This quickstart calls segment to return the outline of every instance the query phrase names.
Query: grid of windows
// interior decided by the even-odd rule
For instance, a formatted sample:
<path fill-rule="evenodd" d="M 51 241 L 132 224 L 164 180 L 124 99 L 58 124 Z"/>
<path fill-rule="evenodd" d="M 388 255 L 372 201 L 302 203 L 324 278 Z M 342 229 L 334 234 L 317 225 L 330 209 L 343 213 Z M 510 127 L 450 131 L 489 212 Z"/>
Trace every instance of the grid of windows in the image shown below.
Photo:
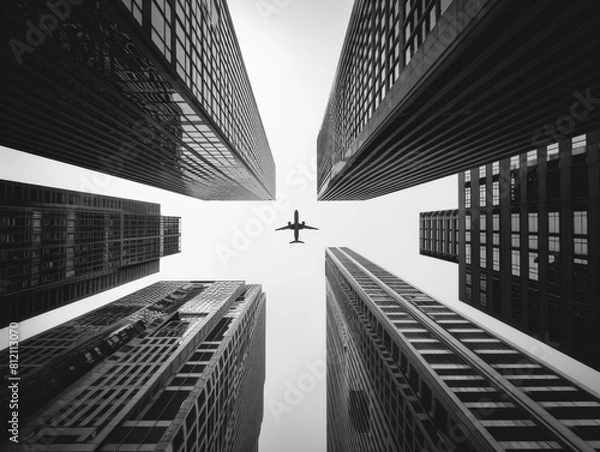
<path fill-rule="evenodd" d="M 3 297 L 2 324 L 22 320 L 102 291 L 156 271 L 160 257 L 180 252 L 180 219 L 176 217 L 160 217 L 160 205 L 6 181 L 0 181 L 1 216 L 0 225 L 0 293 Z"/>
<path fill-rule="evenodd" d="M 122 327 L 122 321 L 144 320 L 147 328 L 139 328 L 128 343 L 95 367 L 95 371 L 81 378 L 85 385 L 73 387 L 61 404 L 48 405 L 42 415 L 48 424 L 64 433 L 53 442 L 66 450 L 77 445 L 92 444 L 99 449 L 127 449 L 154 450 L 159 442 L 171 443 L 175 452 L 187 452 L 217 448 L 221 445 L 238 443 L 235 450 L 241 450 L 242 442 L 257 443 L 261 419 L 243 419 L 245 409 L 257 413 L 262 412 L 262 387 L 264 383 L 264 297 L 259 286 L 246 286 L 242 283 L 217 282 L 213 283 L 160 283 L 171 290 L 149 308 L 148 289 L 117 302 L 120 308 L 130 307 L 129 316 L 117 313 L 115 327 Z M 37 422 L 28 441 L 35 442 L 44 434 Z M 93 317 L 88 314 L 80 318 L 84 324 Z M 132 410 L 128 408 L 130 400 L 137 400 Z M 111 304 L 101 310 L 110 310 Z"/>
<path fill-rule="evenodd" d="M 487 312 L 492 312 L 512 325 L 550 340 L 551 345 L 567 351 L 578 350 L 577 360 L 586 355 L 585 362 L 594 367 L 600 366 L 597 356 L 590 346 L 583 352 L 584 347 L 574 345 L 578 341 L 558 319 L 574 314 L 574 300 L 582 305 L 581 342 L 591 344 L 598 341 L 594 326 L 600 315 L 597 306 L 597 285 L 592 279 L 592 268 L 597 268 L 597 258 L 592 255 L 597 243 L 590 238 L 591 230 L 598 231 L 598 226 L 596 209 L 591 208 L 597 200 L 597 185 L 591 181 L 599 176 L 593 162 L 599 158 L 598 130 L 510 157 L 486 167 L 493 173 L 476 184 L 483 194 L 483 186 L 490 193 L 494 206 L 464 205 L 464 226 L 469 218 L 481 218 L 478 231 L 476 221 L 472 230 L 465 228 L 465 243 L 470 246 L 462 271 L 472 271 L 477 285 L 482 267 L 501 274 L 497 275 L 487 272 L 488 278 L 504 276 L 513 283 L 518 281 L 520 289 L 511 294 L 509 290 L 501 290 L 493 283 L 491 289 L 495 300 L 497 292 L 500 302 L 482 306 L 478 297 L 467 296 L 466 292 L 477 293 L 477 288 L 461 287 L 461 299 Z M 510 183 L 511 202 L 502 209 L 497 208 L 497 193 L 508 189 Z M 483 166 L 472 168 L 468 173 L 484 175 Z M 527 312 L 522 314 L 518 303 L 523 303 Z M 471 181 L 464 184 L 463 189 L 471 188 Z M 502 287 L 506 287 L 504 280 L 500 278 Z M 509 231 L 499 230 L 506 225 Z M 472 254 L 479 257 L 473 262 Z M 540 320 L 533 320 L 531 316 L 537 316 Z M 506 255 L 507 263 L 501 262 Z"/>
<path fill-rule="evenodd" d="M 434 257 L 454 262 L 458 262 L 459 235 L 459 227 L 458 210 L 448 211 L 424 212 L 420 214 L 420 254 Z"/>

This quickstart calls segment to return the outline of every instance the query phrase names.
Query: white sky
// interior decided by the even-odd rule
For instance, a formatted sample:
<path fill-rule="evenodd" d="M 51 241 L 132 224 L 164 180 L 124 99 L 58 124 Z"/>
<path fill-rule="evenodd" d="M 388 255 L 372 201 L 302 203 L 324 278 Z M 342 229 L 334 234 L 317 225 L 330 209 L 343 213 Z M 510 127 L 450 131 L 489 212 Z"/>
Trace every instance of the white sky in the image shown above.
<path fill-rule="evenodd" d="M 161 203 L 163 215 L 182 216 L 182 254 L 162 259 L 162 273 L 132 283 L 21 323 L 20 330 L 22 339 L 162 279 L 239 279 L 262 284 L 267 294 L 267 380 L 265 390 L 265 412 L 260 452 L 326 452 L 326 396 L 325 377 L 318 372 L 325 361 L 325 298 L 324 251 L 326 246 L 348 246 L 390 271 L 494 330 L 555 366 L 574 375 L 584 384 L 600 392 L 600 374 L 458 301 L 458 265 L 421 256 L 418 252 L 418 215 L 420 211 L 457 208 L 457 177 L 451 177 L 370 201 L 358 203 L 317 203 L 315 169 L 316 138 L 321 125 L 351 9 L 353 0 L 228 0 L 244 58 L 278 169 L 278 202 L 205 202 L 0 147 L 0 178 Z M 294 209 L 299 209 L 302 219 L 322 230 L 302 232 L 303 247 L 287 245 L 293 236 L 290 231 L 276 233 L 272 231 L 292 219 Z M 0 335 L 0 347 L 6 347 L 6 328 Z"/>

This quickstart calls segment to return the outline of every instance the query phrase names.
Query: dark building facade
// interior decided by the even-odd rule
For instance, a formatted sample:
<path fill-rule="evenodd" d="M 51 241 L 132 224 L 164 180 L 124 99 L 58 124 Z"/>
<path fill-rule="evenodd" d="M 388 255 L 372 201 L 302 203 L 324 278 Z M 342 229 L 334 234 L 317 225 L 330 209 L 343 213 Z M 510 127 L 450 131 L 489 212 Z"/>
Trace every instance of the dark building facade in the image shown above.
<path fill-rule="evenodd" d="M 17 2 L 3 2 L 0 8 L 2 46 L 0 52 L 3 69 L 0 74 L 0 117 L 3 124 L 0 134 L 0 144 L 19 150 L 206 200 L 265 200 L 275 198 L 275 165 L 250 84 L 225 0 L 152 0 L 148 1 L 128 0 L 111 2 L 26 0 Z"/>
<path fill-rule="evenodd" d="M 560 372 L 546 366 L 540 353 L 533 349 L 526 353 L 505 342 L 485 328 L 466 319 L 448 307 L 347 248 L 333 248 L 326 251 L 327 293 L 327 352 L 328 356 L 327 437 L 329 452 L 450 451 L 581 451 L 592 452 L 600 450 L 600 399 Z"/>
<path fill-rule="evenodd" d="M 600 22 L 600 4 L 592 0 L 529 2 L 517 0 L 428 0 L 366 1 L 356 0 L 318 142 L 318 199 L 323 200 L 360 200 L 373 198 L 517 154 L 534 142 L 545 144 L 595 128 L 600 122 L 600 66 L 595 63 L 600 50 L 600 42 L 596 37 Z"/>
<path fill-rule="evenodd" d="M 449 210 L 447 211 L 442 211 L 424 212 L 420 213 L 419 224 L 420 237 L 419 238 L 420 254 L 445 260 L 452 262 L 458 262 L 459 242 L 459 210 Z"/>
<path fill-rule="evenodd" d="M 159 271 L 161 257 L 179 253 L 181 236 L 180 218 L 160 216 L 160 205 L 156 204 L 0 180 L 0 280 L 1 326 L 23 320 Z"/>
<path fill-rule="evenodd" d="M 460 174 L 460 200 L 461 234 L 459 299 L 553 346 L 592 367 L 600 370 L 600 335 L 598 327 L 600 319 L 600 137 L 600 129 L 475 168 Z"/>
<path fill-rule="evenodd" d="M 2 450 L 11 451 L 123 451 L 190 452 L 207 451 L 258 452 L 258 441 L 263 415 L 263 390 L 265 378 L 265 296 L 260 286 L 218 281 L 214 282 L 160 282 L 25 341 L 21 344 L 20 353 L 23 357 L 20 393 L 27 398 L 21 417 L 20 446 L 5 442 Z"/>

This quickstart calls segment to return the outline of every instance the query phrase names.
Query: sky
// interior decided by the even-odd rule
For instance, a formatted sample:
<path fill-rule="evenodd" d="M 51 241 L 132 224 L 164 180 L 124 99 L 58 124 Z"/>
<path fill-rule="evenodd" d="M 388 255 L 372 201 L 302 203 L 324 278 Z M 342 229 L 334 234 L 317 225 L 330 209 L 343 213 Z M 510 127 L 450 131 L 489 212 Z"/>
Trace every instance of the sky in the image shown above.
<path fill-rule="evenodd" d="M 260 452 L 326 452 L 325 311 L 325 247 L 348 246 L 388 270 L 456 309 L 475 321 L 491 328 L 506 339 L 545 360 L 549 365 L 568 371 L 583 384 L 600 393 L 600 374 L 490 317 L 458 301 L 458 265 L 418 255 L 418 216 L 420 211 L 454 209 L 458 207 L 458 178 L 453 176 L 369 201 L 336 203 L 316 201 L 316 141 L 328 99 L 352 6 L 352 0 L 229 0 L 229 6 L 253 89 L 277 166 L 278 200 L 271 202 L 206 202 L 0 147 L 0 178 L 158 203 L 162 204 L 162 215 L 182 216 L 182 253 L 162 259 L 160 273 L 23 322 L 19 328 L 22 339 L 160 280 L 241 280 L 262 285 L 267 295 L 267 378 L 265 388 L 265 413 L 260 443 Z M 308 224 L 318 227 L 320 231 L 303 231 L 301 238 L 307 244 L 291 247 L 292 233 L 272 231 L 292 220 L 295 208 Z M 6 328 L 0 335 L 0 347 L 6 346 Z"/>

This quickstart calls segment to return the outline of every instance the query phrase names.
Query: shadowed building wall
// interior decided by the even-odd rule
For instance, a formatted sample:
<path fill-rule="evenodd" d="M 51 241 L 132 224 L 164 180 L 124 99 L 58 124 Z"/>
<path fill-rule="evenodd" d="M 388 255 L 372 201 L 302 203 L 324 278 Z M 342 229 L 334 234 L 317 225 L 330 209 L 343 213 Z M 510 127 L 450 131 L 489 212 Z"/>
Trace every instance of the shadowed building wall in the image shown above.
<path fill-rule="evenodd" d="M 519 153 L 533 143 L 541 145 L 590 130 L 600 125 L 600 66 L 596 62 L 600 49 L 597 31 L 600 27 L 600 4 L 593 0 L 525 2 L 518 0 L 375 0 L 355 2 L 318 141 L 318 199 L 323 200 L 360 200 L 369 199 L 440 178 Z"/>
<path fill-rule="evenodd" d="M 537 338 L 592 367 L 600 370 L 600 335 L 598 327 L 600 320 L 600 187 L 600 132 L 596 130 L 528 151 L 460 174 L 460 202 L 461 234 L 459 299 Z"/>

